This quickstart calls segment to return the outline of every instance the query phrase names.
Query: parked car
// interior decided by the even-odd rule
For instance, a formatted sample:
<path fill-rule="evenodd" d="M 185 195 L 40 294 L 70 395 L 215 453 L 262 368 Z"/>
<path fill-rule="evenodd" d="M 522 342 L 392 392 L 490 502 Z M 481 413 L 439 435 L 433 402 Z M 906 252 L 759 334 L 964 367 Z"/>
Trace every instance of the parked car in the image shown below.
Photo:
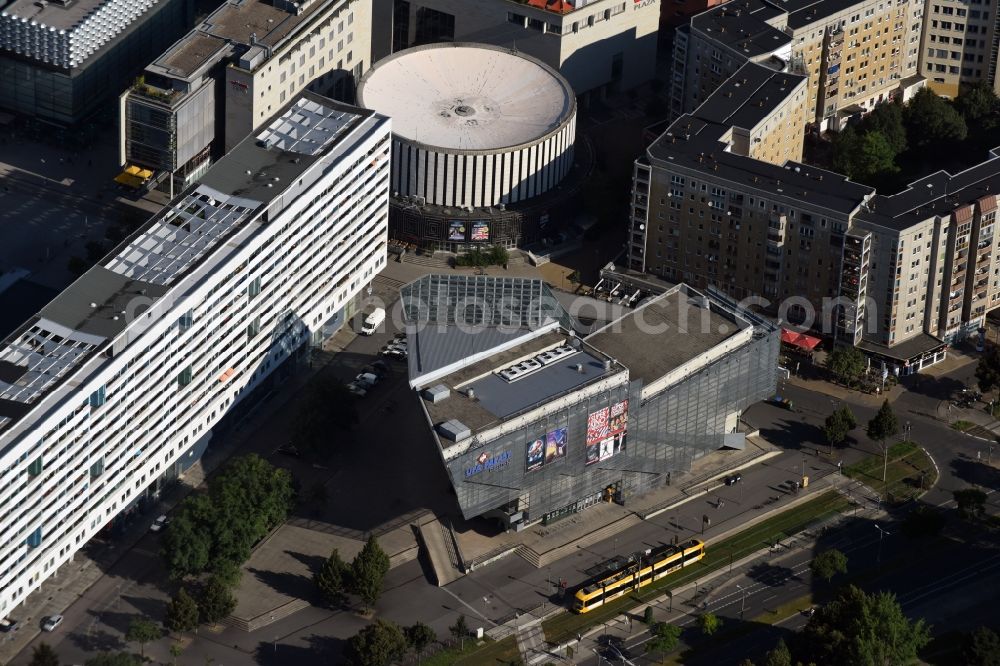
<path fill-rule="evenodd" d="M 19 630 L 22 621 L 8 617 L 0 621 L 0 631 L 5 632 L 13 632 Z"/>
<path fill-rule="evenodd" d="M 161 515 L 154 521 L 149 530 L 153 532 L 158 532 L 162 531 L 168 526 L 169 520 L 166 515 Z"/>
<path fill-rule="evenodd" d="M 394 349 L 386 349 L 381 352 L 386 357 L 398 360 L 403 360 L 407 358 L 407 351 L 404 349 L 392 348 Z"/>
<path fill-rule="evenodd" d="M 724 481 L 726 486 L 731 486 L 736 484 L 742 481 L 742 474 L 738 472 L 734 474 L 725 477 Z"/>
<path fill-rule="evenodd" d="M 283 455 L 295 458 L 301 458 L 301 453 L 297 447 L 291 444 L 286 444 L 281 446 L 277 450 L 277 452 Z"/>
<path fill-rule="evenodd" d="M 346 385 L 347 390 L 354 395 L 362 398 L 367 395 L 367 391 L 364 387 L 360 386 L 354 382 L 352 382 Z"/>
<path fill-rule="evenodd" d="M 372 374 L 380 379 L 384 378 L 387 373 L 388 375 L 388 366 L 382 361 L 377 361 L 367 365 L 362 368 L 362 374 Z"/>
<path fill-rule="evenodd" d="M 42 624 L 42 631 L 49 632 L 53 631 L 63 622 L 64 618 L 62 615 L 57 614 L 47 617 Z"/>
<path fill-rule="evenodd" d="M 362 373 L 357 375 L 354 381 L 356 384 L 367 390 L 375 386 L 378 382 L 378 378 L 374 373 Z"/>

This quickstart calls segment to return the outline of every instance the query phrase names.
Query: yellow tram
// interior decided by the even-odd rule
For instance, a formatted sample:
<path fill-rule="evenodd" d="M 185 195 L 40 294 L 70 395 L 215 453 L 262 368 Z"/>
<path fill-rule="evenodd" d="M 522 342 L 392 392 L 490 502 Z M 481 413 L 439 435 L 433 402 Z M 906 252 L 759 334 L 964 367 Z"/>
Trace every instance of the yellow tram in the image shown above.
<path fill-rule="evenodd" d="M 600 575 L 584 583 L 575 594 L 573 610 L 578 613 L 584 613 L 589 611 L 700 560 L 705 556 L 705 547 L 703 542 L 697 539 L 692 539 L 680 545 L 667 545 L 640 553 L 614 570 Z"/>

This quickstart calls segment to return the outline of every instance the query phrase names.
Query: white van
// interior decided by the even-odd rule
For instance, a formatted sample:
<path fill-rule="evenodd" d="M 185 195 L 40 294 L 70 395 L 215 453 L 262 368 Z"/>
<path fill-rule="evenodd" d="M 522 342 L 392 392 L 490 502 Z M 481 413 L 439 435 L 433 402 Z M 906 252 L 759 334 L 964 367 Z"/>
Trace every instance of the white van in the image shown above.
<path fill-rule="evenodd" d="M 386 314 L 384 308 L 375 308 L 365 319 L 360 332 L 363 335 L 369 336 L 374 334 L 378 328 L 384 322 Z"/>

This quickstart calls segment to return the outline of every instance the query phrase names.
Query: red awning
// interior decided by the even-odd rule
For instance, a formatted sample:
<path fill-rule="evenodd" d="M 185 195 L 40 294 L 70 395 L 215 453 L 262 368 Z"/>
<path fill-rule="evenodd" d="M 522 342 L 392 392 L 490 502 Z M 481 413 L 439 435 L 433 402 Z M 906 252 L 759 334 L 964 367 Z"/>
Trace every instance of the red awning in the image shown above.
<path fill-rule="evenodd" d="M 781 329 L 781 339 L 782 343 L 789 344 L 811 352 L 822 341 L 818 338 L 786 329 Z"/>

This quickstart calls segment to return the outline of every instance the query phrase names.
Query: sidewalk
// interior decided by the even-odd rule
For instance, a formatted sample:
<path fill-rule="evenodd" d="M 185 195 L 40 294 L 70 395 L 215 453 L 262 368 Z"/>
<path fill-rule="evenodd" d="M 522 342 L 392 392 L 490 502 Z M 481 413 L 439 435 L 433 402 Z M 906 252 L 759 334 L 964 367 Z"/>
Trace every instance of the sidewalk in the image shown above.
<path fill-rule="evenodd" d="M 538 524 L 522 532 L 512 532 L 491 537 L 482 535 L 464 525 L 455 525 L 456 537 L 468 572 L 484 566 L 504 555 L 515 553 L 537 568 L 545 567 L 583 548 L 618 534 L 643 521 L 702 495 L 721 477 L 738 469 L 743 470 L 779 454 L 783 451 L 758 437 L 749 437 L 746 450 L 722 450 L 713 452 L 694 461 L 688 471 L 674 474 L 669 484 L 628 500 L 624 505 L 603 502 L 548 525 Z"/>
<path fill-rule="evenodd" d="M 146 535 L 155 516 L 167 513 L 204 482 L 205 478 L 234 455 L 243 450 L 258 426 L 287 405 L 312 377 L 333 360 L 333 354 L 315 353 L 311 366 L 302 366 L 285 382 L 281 391 L 274 393 L 271 399 L 263 401 L 222 439 L 213 442 L 202 458 L 179 479 L 179 483 L 164 491 L 156 505 L 113 541 L 102 544 L 94 539 L 55 575 L 48 579 L 19 606 L 8 615 L 22 622 L 21 629 L 0 644 L 0 663 L 8 663 L 41 633 L 40 624 L 44 617 L 62 612 L 85 595 L 86 591 L 106 574 L 113 572 L 114 565 Z M 333 338 L 332 351 L 339 351 L 356 336 L 346 325 Z"/>

